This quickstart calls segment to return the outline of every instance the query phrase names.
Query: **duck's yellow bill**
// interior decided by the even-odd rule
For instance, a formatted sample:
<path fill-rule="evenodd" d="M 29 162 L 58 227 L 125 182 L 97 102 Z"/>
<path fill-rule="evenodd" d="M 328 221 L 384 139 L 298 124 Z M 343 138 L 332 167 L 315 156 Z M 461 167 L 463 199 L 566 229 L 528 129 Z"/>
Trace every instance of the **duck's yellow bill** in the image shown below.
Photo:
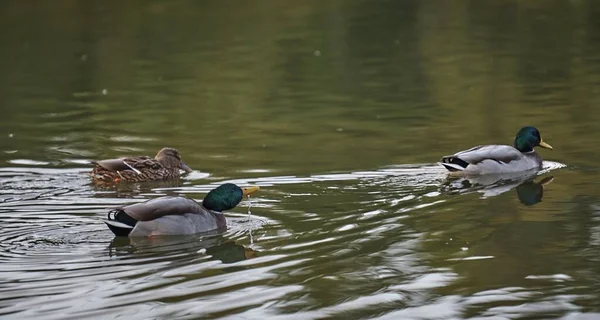
<path fill-rule="evenodd" d="M 547 149 L 553 150 L 553 147 L 542 140 L 541 140 L 539 145 L 541 145 L 539 146 Z"/>
<path fill-rule="evenodd" d="M 246 196 L 251 194 L 259 190 L 260 189 L 259 186 L 252 186 L 248 187 L 242 188 L 243 194 L 243 196 Z"/>

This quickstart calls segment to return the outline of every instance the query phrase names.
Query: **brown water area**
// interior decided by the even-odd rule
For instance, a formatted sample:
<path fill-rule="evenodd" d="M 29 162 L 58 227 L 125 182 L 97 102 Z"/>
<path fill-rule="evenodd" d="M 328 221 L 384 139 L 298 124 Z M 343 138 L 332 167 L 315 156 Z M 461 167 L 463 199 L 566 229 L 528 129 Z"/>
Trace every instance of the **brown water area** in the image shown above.
<path fill-rule="evenodd" d="M 550 1 L 485 0 L 273 1 L 0 1 L 0 306 L 0 319 L 595 319 L 600 317 L 600 3 L 592 0 Z M 197 235 L 147 239 L 115 238 L 103 222 L 109 209 L 166 195 L 182 195 L 200 201 L 210 189 L 225 182 L 262 187 L 252 198 L 252 215 L 248 215 L 248 198 L 227 214 L 228 230 Z M 544 159 L 542 172 L 500 180 L 493 178 L 454 179 L 438 162 L 442 156 L 480 144 L 511 144 L 519 127 L 534 125 L 554 150 L 537 150 Z M 193 171 L 181 180 L 97 186 L 88 177 L 93 160 L 136 155 L 151 155 L 166 146 L 176 148 Z"/>

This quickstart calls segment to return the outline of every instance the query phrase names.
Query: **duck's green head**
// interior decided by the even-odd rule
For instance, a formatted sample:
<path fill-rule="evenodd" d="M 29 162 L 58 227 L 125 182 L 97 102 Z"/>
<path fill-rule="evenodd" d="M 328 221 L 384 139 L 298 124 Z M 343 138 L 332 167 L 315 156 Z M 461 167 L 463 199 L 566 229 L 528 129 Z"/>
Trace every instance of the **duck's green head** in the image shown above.
<path fill-rule="evenodd" d="M 521 128 L 515 137 L 514 144 L 515 148 L 522 152 L 532 152 L 534 147 L 539 146 L 548 149 L 553 149 L 551 145 L 548 144 L 543 141 L 539 132 L 537 128 L 529 126 Z"/>
<path fill-rule="evenodd" d="M 243 197 L 251 194 L 259 190 L 259 186 L 253 186 L 245 188 L 241 188 L 234 184 L 230 183 L 226 183 L 210 191 L 203 200 L 202 205 L 207 209 L 220 212 L 232 209 L 240 203 Z"/>

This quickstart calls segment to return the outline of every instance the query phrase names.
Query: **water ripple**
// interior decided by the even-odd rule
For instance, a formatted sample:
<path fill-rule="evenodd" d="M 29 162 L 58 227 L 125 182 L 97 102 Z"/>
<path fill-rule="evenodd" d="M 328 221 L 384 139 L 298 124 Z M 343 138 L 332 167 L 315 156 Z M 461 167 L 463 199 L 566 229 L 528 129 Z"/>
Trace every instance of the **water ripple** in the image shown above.
<path fill-rule="evenodd" d="M 446 173 L 440 166 L 426 164 L 393 166 L 372 170 L 298 176 L 270 176 L 228 180 L 240 184 L 257 184 L 265 187 L 258 196 L 252 198 L 252 216 L 243 211 L 250 201 L 244 200 L 239 208 L 227 214 L 229 227 L 226 232 L 193 236 L 151 239 L 115 239 L 102 222 L 108 208 L 166 194 L 179 194 L 198 198 L 223 181 L 191 184 L 197 178 L 173 185 L 149 184 L 100 188 L 90 185 L 85 169 L 22 167 L 0 168 L 2 182 L 0 210 L 0 273 L 4 274 L 0 286 L 0 314 L 16 318 L 74 319 L 101 316 L 138 318 L 157 317 L 196 318 L 200 317 L 312 319 L 349 316 L 382 318 L 459 317 L 469 310 L 479 310 L 484 317 L 534 313 L 552 304 L 553 311 L 579 311 L 571 301 L 583 296 L 563 293 L 558 300 L 543 299 L 518 308 L 507 304 L 539 298 L 539 294 L 524 288 L 507 288 L 477 292 L 470 295 L 448 295 L 438 298 L 433 292 L 454 286 L 462 277 L 447 267 L 434 267 L 433 264 L 479 263 L 500 258 L 484 254 L 461 250 L 459 245 L 451 254 L 440 259 L 421 250 L 432 242 L 444 238 L 445 231 L 435 232 L 435 227 L 422 228 L 421 223 L 440 214 L 438 210 L 453 197 L 454 190 L 445 191 Z M 526 281 L 564 283 L 573 280 L 567 275 L 524 275 Z M 461 187 L 458 194 L 466 196 L 480 189 Z M 563 167 L 549 164 L 543 173 Z M 330 295 L 330 287 L 336 287 L 336 295 Z"/>

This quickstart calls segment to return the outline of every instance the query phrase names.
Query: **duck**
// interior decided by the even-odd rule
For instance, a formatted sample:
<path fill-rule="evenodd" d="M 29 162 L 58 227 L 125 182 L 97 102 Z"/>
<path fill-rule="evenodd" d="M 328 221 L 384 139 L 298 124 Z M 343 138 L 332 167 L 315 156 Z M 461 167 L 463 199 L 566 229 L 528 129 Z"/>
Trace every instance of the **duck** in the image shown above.
<path fill-rule="evenodd" d="M 543 140 L 538 129 L 532 126 L 525 126 L 518 131 L 515 138 L 512 146 L 506 145 L 480 145 L 473 148 L 442 157 L 441 164 L 449 171 L 451 175 L 473 175 L 494 174 L 513 173 L 531 170 L 538 170 L 542 168 L 542 158 L 533 148 L 540 147 L 553 150 L 552 146 L 545 142 Z"/>
<path fill-rule="evenodd" d="M 129 182 L 140 182 L 166 180 L 180 178 L 180 169 L 188 173 L 193 170 L 183 162 L 178 150 L 173 148 L 165 147 L 160 150 L 154 158 L 147 156 L 142 156 L 128 157 L 113 159 L 107 159 L 93 162 L 94 166 L 90 174 L 94 182 L 108 183 Z"/>
<path fill-rule="evenodd" d="M 243 198 L 259 190 L 259 186 L 253 186 L 242 188 L 232 183 L 225 183 L 213 189 L 206 195 L 201 204 L 192 199 L 178 196 L 165 196 L 134 204 L 116 208 L 109 211 L 105 223 L 115 236 L 142 237 L 168 236 L 179 235 L 189 235 L 221 229 L 226 227 L 226 219 L 222 212 L 235 208 Z"/>

